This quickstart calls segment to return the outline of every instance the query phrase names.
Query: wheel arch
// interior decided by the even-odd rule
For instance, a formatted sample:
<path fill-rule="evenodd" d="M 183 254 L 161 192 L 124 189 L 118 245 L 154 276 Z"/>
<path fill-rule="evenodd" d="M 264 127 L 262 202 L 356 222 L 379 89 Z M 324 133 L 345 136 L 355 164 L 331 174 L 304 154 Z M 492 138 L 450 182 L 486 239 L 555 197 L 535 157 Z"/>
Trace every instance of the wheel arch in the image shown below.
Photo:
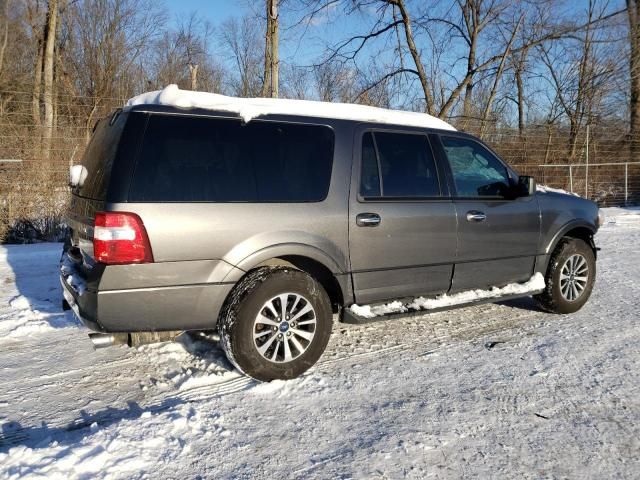
<path fill-rule="evenodd" d="M 545 250 L 545 254 L 549 255 L 553 253 L 562 238 L 569 237 L 584 240 L 592 249 L 597 258 L 597 249 L 596 249 L 593 237 L 597 230 L 594 226 L 584 221 L 577 220 L 579 221 L 573 221 L 566 224 L 561 228 L 558 231 L 547 245 Z"/>
<path fill-rule="evenodd" d="M 285 255 L 277 257 L 266 260 L 255 267 L 256 269 L 262 266 L 283 265 L 288 266 L 303 271 L 308 274 L 320 283 L 327 293 L 331 302 L 332 308 L 335 314 L 344 303 L 344 294 L 342 286 L 336 277 L 326 265 L 312 258 L 300 255 Z"/>
<path fill-rule="evenodd" d="M 288 266 L 306 272 L 321 284 L 329 296 L 334 313 L 353 297 L 348 274 L 342 272 L 337 262 L 320 249 L 305 245 L 281 245 L 261 250 L 246 258 L 238 264 L 236 269 L 226 277 L 224 281 L 237 282 L 249 272 L 264 266 Z"/>

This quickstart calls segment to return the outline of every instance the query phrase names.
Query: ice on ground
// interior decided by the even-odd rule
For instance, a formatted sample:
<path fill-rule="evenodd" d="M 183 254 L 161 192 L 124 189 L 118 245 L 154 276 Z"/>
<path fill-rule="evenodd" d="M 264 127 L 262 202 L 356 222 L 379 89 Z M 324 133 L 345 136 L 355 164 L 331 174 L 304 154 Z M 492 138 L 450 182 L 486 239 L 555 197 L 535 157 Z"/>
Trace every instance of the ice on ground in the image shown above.
<path fill-rule="evenodd" d="M 271 114 L 308 116 L 400 125 L 447 130 L 456 130 L 453 126 L 444 121 L 424 113 L 393 110 L 363 105 L 300 100 L 261 98 L 240 98 L 205 92 L 197 92 L 179 89 L 177 85 L 172 84 L 161 90 L 144 93 L 128 100 L 125 106 L 125 110 L 137 105 L 162 105 L 188 109 L 195 108 L 228 112 L 237 114 L 246 122 L 261 116 Z"/>
<path fill-rule="evenodd" d="M 494 287 L 488 290 L 483 290 L 479 289 L 456 293 L 451 295 L 443 294 L 435 298 L 429 298 L 419 297 L 408 303 L 404 303 L 397 301 L 380 305 L 359 305 L 355 304 L 350 307 L 351 312 L 359 316 L 366 318 L 373 318 L 377 316 L 394 313 L 402 313 L 411 310 L 429 310 L 468 303 L 484 299 L 499 298 L 505 296 L 531 293 L 545 289 L 545 284 L 544 275 L 537 273 L 524 283 L 514 283 L 500 288 Z"/>

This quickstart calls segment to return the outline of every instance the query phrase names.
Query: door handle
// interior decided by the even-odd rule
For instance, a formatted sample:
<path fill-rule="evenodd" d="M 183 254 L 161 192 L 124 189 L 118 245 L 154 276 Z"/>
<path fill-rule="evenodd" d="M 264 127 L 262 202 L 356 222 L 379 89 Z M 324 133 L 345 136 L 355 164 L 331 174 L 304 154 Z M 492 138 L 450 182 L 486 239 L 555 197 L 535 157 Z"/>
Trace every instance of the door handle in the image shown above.
<path fill-rule="evenodd" d="M 484 212 L 472 210 L 472 211 L 467 212 L 466 219 L 467 217 L 467 221 L 472 222 L 481 222 L 486 220 L 486 215 Z"/>
<path fill-rule="evenodd" d="M 356 225 L 363 227 L 375 227 L 381 223 L 381 218 L 378 214 L 372 213 L 361 213 L 356 216 Z"/>

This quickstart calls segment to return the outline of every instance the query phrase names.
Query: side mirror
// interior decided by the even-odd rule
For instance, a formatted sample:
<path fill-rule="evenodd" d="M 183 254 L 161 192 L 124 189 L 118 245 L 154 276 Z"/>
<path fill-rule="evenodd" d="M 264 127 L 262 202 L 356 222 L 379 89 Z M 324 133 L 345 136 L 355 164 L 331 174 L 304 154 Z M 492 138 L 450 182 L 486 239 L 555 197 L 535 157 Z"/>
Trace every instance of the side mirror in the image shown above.
<path fill-rule="evenodd" d="M 519 176 L 516 191 L 517 196 L 531 196 L 535 194 L 536 190 L 536 183 L 535 179 L 531 176 Z"/>

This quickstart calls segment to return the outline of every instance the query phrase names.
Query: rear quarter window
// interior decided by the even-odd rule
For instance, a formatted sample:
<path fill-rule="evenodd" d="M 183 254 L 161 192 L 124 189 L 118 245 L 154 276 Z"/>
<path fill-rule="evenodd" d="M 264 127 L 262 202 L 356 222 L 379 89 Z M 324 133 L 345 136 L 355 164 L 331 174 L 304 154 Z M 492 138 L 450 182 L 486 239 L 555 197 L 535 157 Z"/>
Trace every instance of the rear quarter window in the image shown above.
<path fill-rule="evenodd" d="M 243 125 L 240 120 L 172 115 L 152 115 L 149 120 L 129 194 L 129 201 L 150 202 L 318 202 L 326 198 L 329 187 L 333 160 L 334 140 L 333 132 L 330 127 L 255 120 Z"/>
<path fill-rule="evenodd" d="M 80 162 L 87 169 L 87 176 L 82 186 L 73 192 L 82 197 L 100 200 L 104 200 L 106 197 L 114 161 L 128 115 L 123 113 L 117 113 L 98 121 L 95 130 Z"/>

